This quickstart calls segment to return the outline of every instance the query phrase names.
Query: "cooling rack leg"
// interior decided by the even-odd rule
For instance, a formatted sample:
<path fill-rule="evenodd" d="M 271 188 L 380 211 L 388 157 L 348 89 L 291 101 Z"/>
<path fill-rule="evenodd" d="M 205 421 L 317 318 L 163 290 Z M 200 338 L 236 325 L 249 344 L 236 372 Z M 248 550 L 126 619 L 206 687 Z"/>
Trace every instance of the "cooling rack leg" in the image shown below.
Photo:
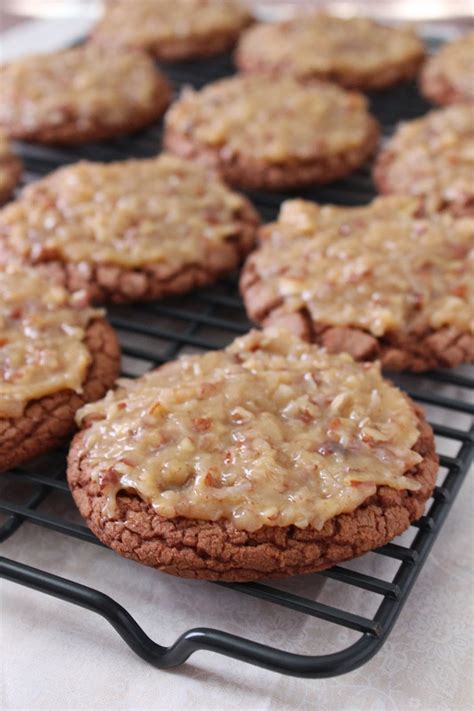
<path fill-rule="evenodd" d="M 127 611 L 109 596 L 86 586 L 8 559 L 0 556 L 0 576 L 12 582 L 18 583 L 33 589 L 53 596 L 82 607 L 105 617 L 133 651 L 147 661 L 159 665 L 160 660 L 166 652 L 166 648 L 152 641 L 143 631 Z"/>
<path fill-rule="evenodd" d="M 336 654 L 316 656 L 308 656 L 291 653 L 269 647 L 228 633 L 206 628 L 198 628 L 187 631 L 177 639 L 168 649 L 151 640 L 126 610 L 109 596 L 85 586 L 0 556 L 0 577 L 80 606 L 104 617 L 138 656 L 158 668 L 170 668 L 180 666 L 197 650 L 207 650 L 284 674 L 309 678 L 324 678 L 348 672 L 360 666 L 373 656 L 385 639 L 385 635 L 364 634 L 356 643 Z"/>

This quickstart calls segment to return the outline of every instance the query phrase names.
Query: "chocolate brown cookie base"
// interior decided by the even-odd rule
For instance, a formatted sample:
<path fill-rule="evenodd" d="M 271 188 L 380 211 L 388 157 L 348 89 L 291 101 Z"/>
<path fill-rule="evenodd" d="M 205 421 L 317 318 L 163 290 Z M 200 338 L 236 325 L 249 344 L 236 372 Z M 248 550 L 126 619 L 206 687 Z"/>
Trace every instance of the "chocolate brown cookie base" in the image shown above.
<path fill-rule="evenodd" d="M 76 393 L 70 390 L 64 390 L 31 402 L 26 407 L 23 415 L 17 418 L 0 418 L 0 472 L 19 465 L 59 445 L 64 438 L 74 429 L 74 418 L 76 412 L 84 403 L 100 399 L 113 384 L 119 373 L 120 359 L 120 350 L 114 330 L 106 321 L 100 319 L 92 322 L 87 329 L 85 342 L 92 356 L 92 361 L 87 374 L 82 393 Z"/>
<path fill-rule="evenodd" d="M 370 117 L 370 125 L 365 141 L 356 148 L 334 155 L 315 155 L 313 159 L 304 161 L 290 160 L 277 164 L 271 164 L 267 162 L 238 154 L 228 157 L 224 149 L 214 149 L 194 143 L 192 139 L 169 128 L 165 128 L 164 141 L 165 148 L 182 157 L 197 161 L 216 170 L 223 179 L 231 186 L 252 189 L 285 190 L 312 184 L 323 184 L 342 178 L 362 165 L 374 151 L 378 143 L 379 129 L 376 120 Z"/>
<path fill-rule="evenodd" d="M 142 111 L 136 110 L 132 118 L 125 123 L 113 124 L 108 124 L 106 120 L 102 121 L 98 118 L 93 122 L 87 125 L 81 125 L 73 110 L 62 123 L 54 126 L 37 126 L 27 127 L 14 124 L 2 124 L 2 128 L 7 132 L 10 138 L 44 144 L 69 145 L 78 145 L 84 143 L 110 139 L 136 132 L 148 126 L 160 118 L 167 108 L 171 100 L 171 87 L 164 78 L 158 76 L 156 93 L 148 108 Z"/>
<path fill-rule="evenodd" d="M 114 265 L 62 262 L 52 257 L 50 261 L 44 260 L 36 265 L 40 270 L 71 291 L 85 289 L 93 303 L 124 303 L 157 299 L 186 293 L 197 287 L 211 284 L 231 272 L 250 251 L 254 245 L 257 228 L 260 222 L 257 214 L 251 203 L 247 201 L 239 216 L 239 228 L 234 237 L 216 246 L 209 245 L 203 246 L 202 253 L 197 261 L 173 270 L 165 264 L 151 264 L 134 269 Z"/>
<path fill-rule="evenodd" d="M 15 156 L 9 156 L 1 161 L 0 170 L 3 176 L 5 176 L 0 189 L 0 205 L 6 202 L 11 196 L 14 189 L 19 181 L 23 171 L 23 165 L 20 159 Z"/>
<path fill-rule="evenodd" d="M 378 192 L 383 195 L 393 194 L 398 192 L 395 185 L 389 180 L 390 171 L 392 163 L 398 159 L 398 153 L 386 148 L 378 155 L 374 165 L 373 174 L 373 179 Z M 452 191 L 446 190 L 444 195 L 450 195 L 451 199 L 446 198 L 438 207 L 438 211 L 447 211 L 455 217 L 474 217 L 474 197 L 467 193 L 460 191 Z M 421 212 L 426 208 L 423 205 Z"/>
<path fill-rule="evenodd" d="M 279 306 L 281 302 L 275 301 L 273 294 L 268 294 L 265 285 L 258 277 L 251 265 L 247 265 L 242 274 L 240 287 L 244 300 L 247 313 L 251 319 L 263 326 L 279 326 L 288 329 L 303 339 L 324 347 L 331 353 L 348 352 L 356 361 L 367 361 L 380 360 L 383 367 L 388 370 L 421 372 L 440 367 L 449 368 L 474 361 L 474 335 L 460 331 L 453 327 L 445 327 L 435 330 L 424 324 L 419 324 L 417 328 L 404 333 L 388 333 L 380 338 L 358 328 L 344 327 L 335 327 L 314 323 L 306 310 L 290 312 Z"/>
<path fill-rule="evenodd" d="M 84 434 L 80 433 L 74 438 L 68 461 L 68 479 L 76 504 L 91 530 L 104 543 L 122 555 L 165 572 L 182 577 L 226 581 L 249 581 L 264 578 L 276 578 L 319 571 L 383 545 L 402 532 L 423 514 L 425 503 L 432 493 L 436 478 L 438 463 L 432 431 L 419 407 L 414 406 L 418 415 L 420 435 L 414 449 L 423 456 L 423 461 L 409 474 L 421 484 L 417 492 L 395 490 L 385 486 L 378 487 L 376 493 L 350 514 L 342 514 L 328 521 L 320 531 L 310 528 L 284 527 L 264 527 L 252 533 L 237 529 L 225 521 L 210 522 L 182 518 L 166 519 L 155 513 L 152 507 L 133 494 L 120 493 L 117 498 L 118 514 L 113 520 L 104 515 L 105 499 L 97 483 L 91 481 L 86 454 L 82 448 Z"/>

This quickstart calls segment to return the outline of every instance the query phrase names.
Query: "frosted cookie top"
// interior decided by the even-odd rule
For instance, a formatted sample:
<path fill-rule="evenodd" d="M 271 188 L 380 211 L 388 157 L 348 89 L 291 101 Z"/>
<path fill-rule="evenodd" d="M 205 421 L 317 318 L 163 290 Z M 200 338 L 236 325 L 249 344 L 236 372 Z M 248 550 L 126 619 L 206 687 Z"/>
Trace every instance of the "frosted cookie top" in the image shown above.
<path fill-rule="evenodd" d="M 435 110 L 418 119 L 402 124 L 388 143 L 380 159 L 376 174 L 384 191 L 422 197 L 427 210 L 450 210 L 457 214 L 469 213 L 474 217 L 474 104 L 456 104 L 444 109 Z M 472 79 L 474 85 L 474 73 Z"/>
<path fill-rule="evenodd" d="M 250 312 L 265 314 L 277 307 L 288 313 L 306 310 L 315 327 L 346 326 L 361 329 L 379 338 L 391 332 L 416 333 L 451 325 L 463 332 L 473 331 L 474 281 L 472 277 L 474 262 L 474 218 L 454 218 L 448 214 L 435 214 L 424 217 L 417 216 L 420 204 L 415 198 L 394 197 L 377 198 L 367 206 L 355 208 L 323 206 L 301 200 L 283 202 L 278 221 L 261 229 L 262 246 L 248 258 L 244 271 L 253 273 L 255 285 L 244 294 Z"/>
<path fill-rule="evenodd" d="M 82 162 L 60 169 L 25 189 L 20 199 L 0 212 L 0 241 L 4 237 L 7 247 L 31 263 L 53 258 L 72 262 L 103 263 L 131 268 L 160 263 L 172 272 L 191 262 L 202 260 L 203 245 L 218 246 L 233 238 L 239 231 L 240 214 L 245 202 L 242 197 L 232 192 L 217 179 L 210 176 L 204 168 L 168 154 L 162 154 L 157 159 L 131 160 L 106 164 Z"/>
<path fill-rule="evenodd" d="M 56 129 L 62 125 L 73 124 L 78 133 L 84 133 L 92 127 L 103 126 L 113 127 L 133 123 L 137 114 L 151 112 L 155 104 L 159 102 L 159 91 L 168 94 L 169 88 L 164 78 L 155 67 L 153 61 L 143 52 L 131 50 L 126 52 L 89 45 L 47 54 L 27 56 L 0 67 L 0 124 L 16 135 L 36 130 Z"/>
<path fill-rule="evenodd" d="M 93 480 L 97 481 L 107 500 L 107 516 L 114 517 L 116 496 L 120 491 L 133 492 L 152 505 L 156 512 L 169 519 L 177 516 L 214 521 L 220 519 L 231 521 L 237 528 L 252 531 L 264 526 L 322 527 L 325 521 L 343 512 L 351 512 L 382 485 L 415 491 L 419 486 L 409 473 L 422 459 L 412 448 L 418 439 L 417 417 L 408 398 L 381 377 L 378 365 L 355 363 L 349 355 L 332 355 L 281 330 L 269 329 L 236 339 L 227 349 L 194 356 L 185 356 L 134 381 L 120 381 L 120 387 L 100 401 L 82 408 L 77 415 L 78 424 L 85 427 L 82 444 L 83 462 Z"/>
<path fill-rule="evenodd" d="M 391 67 L 423 56 L 424 50 L 422 42 L 411 29 L 384 26 L 366 18 L 344 19 L 323 14 L 309 14 L 284 22 L 255 25 L 245 32 L 240 41 L 237 53 L 238 64 L 245 70 L 269 72 L 277 74 L 290 74 L 301 79 L 323 78 L 334 79 L 349 86 L 361 86 L 376 73 Z"/>
<path fill-rule="evenodd" d="M 102 316 L 102 312 L 87 307 L 83 294 L 77 293 L 72 295 L 60 286 L 54 285 L 31 269 L 20 269 L 11 268 L 0 274 L 0 418 L 20 416 L 28 402 L 67 389 L 80 392 L 91 360 L 90 352 L 84 342 L 87 327 L 91 320 Z"/>
<path fill-rule="evenodd" d="M 458 39 L 443 46 L 438 53 L 429 59 L 423 70 L 423 83 L 429 94 L 430 85 L 434 86 L 440 81 L 455 94 L 455 100 L 474 100 L 474 31 L 464 35 Z"/>
<path fill-rule="evenodd" d="M 260 76 L 238 76 L 214 82 L 198 92 L 187 88 L 165 116 L 166 129 L 192 141 L 195 146 L 221 150 L 227 159 L 237 156 L 250 156 L 254 159 L 276 163 L 296 159 L 301 160 L 343 154 L 353 148 L 359 148 L 373 131 L 374 121 L 368 112 L 366 98 L 322 81 L 308 87 L 289 77 L 272 81 Z"/>
<path fill-rule="evenodd" d="M 225 32 L 237 32 L 251 20 L 243 2 L 236 0 L 149 0 L 114 0 L 107 4 L 104 16 L 93 32 L 93 40 L 105 44 L 124 45 L 147 48 L 173 41 L 185 41 L 190 38 L 202 37 Z"/>

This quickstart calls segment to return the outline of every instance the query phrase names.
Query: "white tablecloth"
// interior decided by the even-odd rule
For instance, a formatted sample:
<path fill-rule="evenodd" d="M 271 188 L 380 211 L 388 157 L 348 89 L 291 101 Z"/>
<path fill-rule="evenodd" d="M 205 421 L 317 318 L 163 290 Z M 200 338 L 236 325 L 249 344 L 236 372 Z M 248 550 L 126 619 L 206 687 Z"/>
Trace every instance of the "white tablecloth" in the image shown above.
<path fill-rule="evenodd" d="M 472 568 L 473 564 L 472 525 L 472 481 L 468 481 L 458 498 L 401 615 L 385 646 L 371 661 L 358 670 L 334 679 L 312 680 L 285 677 L 207 652 L 196 652 L 180 670 L 159 672 L 134 655 L 105 620 L 87 611 L 8 582 L 1 582 L 1 706 L 5 709 L 53 710 L 94 709 L 232 710 L 299 709 L 382 711 L 466 711 L 472 707 Z M 202 625 L 218 627 L 290 649 L 318 653 L 326 639 L 326 625 L 305 616 L 247 598 L 213 585 L 176 579 L 151 571 L 88 543 L 82 543 L 41 528 L 27 525 L 0 549 L 1 554 L 96 587 L 112 596 L 126 607 L 154 640 L 167 645 L 188 628 Z M 305 593 L 316 586 L 314 575 L 297 581 Z M 338 599 L 323 597 L 327 583 L 317 597 L 336 604 Z M 341 630 L 340 643 L 346 638 Z"/>
<path fill-rule="evenodd" d="M 462 711 L 472 708 L 473 568 L 472 481 L 466 483 L 390 638 L 377 656 L 362 668 L 344 676 L 325 680 L 306 680 L 281 676 L 207 652 L 197 652 L 179 671 L 157 671 L 133 654 L 106 621 L 87 611 L 6 581 L 0 583 L 0 642 L 1 666 L 0 707 L 4 709 L 52 710 L 93 709 L 239 710 L 319 709 L 323 711 L 354 709 L 365 711 Z M 168 646 L 180 633 L 194 626 L 218 627 L 284 648 L 315 654 L 328 650 L 329 627 L 323 622 L 207 584 L 175 579 L 141 567 L 106 550 L 27 524 L 0 548 L 0 554 L 103 590 L 126 607 L 154 640 Z M 83 29 L 76 21 L 25 25 L 3 37 L 2 56 L 58 45 L 70 40 Z M 311 576 L 286 583 L 292 591 L 311 595 L 330 604 L 349 604 L 352 611 L 372 613 L 377 597 L 355 590 L 349 602 L 334 583 Z M 368 572 L 391 574 L 391 561 L 372 554 L 364 558 L 363 565 Z M 342 627 L 336 643 L 347 644 L 349 635 Z M 64 504 L 62 498 L 47 505 L 58 511 Z"/>

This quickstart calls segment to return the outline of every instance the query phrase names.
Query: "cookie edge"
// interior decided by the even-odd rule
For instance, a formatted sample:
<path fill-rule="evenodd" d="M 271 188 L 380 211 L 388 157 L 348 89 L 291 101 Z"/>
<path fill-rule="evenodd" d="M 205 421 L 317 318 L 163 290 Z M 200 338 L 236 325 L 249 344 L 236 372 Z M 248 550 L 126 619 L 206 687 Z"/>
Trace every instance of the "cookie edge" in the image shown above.
<path fill-rule="evenodd" d="M 379 122 L 368 112 L 367 117 L 367 133 L 364 141 L 357 147 L 330 155 L 320 155 L 304 161 L 293 160 L 271 164 L 263 160 L 250 159 L 239 154 L 226 158 L 221 148 L 214 149 L 196 142 L 165 124 L 163 140 L 165 149 L 183 158 L 193 160 L 216 171 L 227 184 L 236 188 L 263 190 L 285 190 L 312 185 L 321 185 L 335 181 L 348 175 L 366 163 L 376 150 L 380 134 Z"/>
<path fill-rule="evenodd" d="M 398 158 L 401 153 L 392 149 L 390 140 L 385 148 L 378 154 L 374 162 L 372 174 L 373 180 L 378 193 L 381 195 L 405 195 L 410 196 L 410 192 L 404 192 L 396 189 L 389 176 L 391 167 Z M 474 192 L 464 205 L 464 203 L 452 200 L 446 202 L 438 207 L 437 212 L 448 212 L 455 217 L 459 218 L 464 217 L 474 217 Z M 416 194 L 420 201 L 420 208 L 423 212 L 426 198 L 423 194 Z M 400 155 L 406 156 L 406 151 Z"/>
<path fill-rule="evenodd" d="M 12 195 L 13 191 L 20 181 L 23 173 L 23 163 L 20 158 L 10 153 L 2 162 L 2 168 L 8 175 L 8 180 L 5 187 L 0 192 L 0 206 L 6 203 Z"/>
<path fill-rule="evenodd" d="M 370 91 L 377 91 L 385 89 L 415 78 L 424 62 L 426 55 L 426 49 L 420 37 L 418 51 L 398 62 L 387 62 L 376 72 L 364 72 L 332 70 L 318 72 L 314 71 L 302 73 L 295 72 L 290 69 L 286 70 L 280 67 L 266 64 L 265 60 L 255 63 L 246 59 L 243 44 L 245 36 L 245 31 L 237 45 L 234 55 L 234 62 L 240 72 L 247 75 L 258 74 L 263 74 L 275 79 L 282 76 L 292 76 L 304 84 L 320 81 L 327 81 L 335 83 L 349 90 Z"/>
<path fill-rule="evenodd" d="M 250 252 L 256 243 L 257 232 L 261 222 L 259 215 L 249 200 L 242 196 L 243 203 L 237 215 L 239 225 L 234 238 L 224 242 L 220 251 L 211 244 L 205 260 L 187 263 L 164 278 L 159 275 L 160 264 L 151 264 L 135 268 L 111 264 L 100 264 L 67 262 L 54 259 L 33 263 L 26 261 L 47 276 L 71 291 L 85 290 L 93 303 L 131 303 L 139 301 L 147 301 L 185 294 L 198 287 L 210 285 L 232 272 Z M 8 239 L 3 237 L 3 245 L 8 249 Z M 224 257 L 222 264 L 219 257 Z"/>
<path fill-rule="evenodd" d="M 131 111 L 133 118 L 116 125 L 108 125 L 99 121 L 95 117 L 93 126 L 83 130 L 78 129 L 76 117 L 56 127 L 38 126 L 29 129 L 12 124 L 1 123 L 0 126 L 11 139 L 41 144 L 62 146 L 76 146 L 86 143 L 107 140 L 134 133 L 145 128 L 162 117 L 170 104 L 173 92 L 171 84 L 161 71 L 154 66 L 155 76 L 155 90 L 147 110 L 139 111 Z"/>
<path fill-rule="evenodd" d="M 162 42 L 118 42 L 101 34 L 101 27 L 107 23 L 105 17 L 96 24 L 88 38 L 91 43 L 106 47 L 111 46 L 116 47 L 138 49 L 145 52 L 157 60 L 164 62 L 177 62 L 198 59 L 206 59 L 225 52 L 235 46 L 242 32 L 253 23 L 253 17 L 249 14 L 246 20 L 233 30 L 224 30 L 210 32 L 204 35 L 190 35 L 183 39 L 176 38 Z"/>
<path fill-rule="evenodd" d="M 84 341 L 92 357 L 83 386 L 83 393 L 77 393 L 71 390 L 63 390 L 28 403 L 22 416 L 10 419 L 0 418 L 0 425 L 7 423 L 5 431 L 0 434 L 0 472 L 16 467 L 60 445 L 68 434 L 75 429 L 74 421 L 75 413 L 83 404 L 100 399 L 114 383 L 120 372 L 120 348 L 116 333 L 110 324 L 104 318 L 96 318 L 89 324 Z M 13 428 L 17 430 L 25 419 L 33 424 L 25 433 L 20 429 L 10 445 L 5 447 L 5 434 Z"/>

